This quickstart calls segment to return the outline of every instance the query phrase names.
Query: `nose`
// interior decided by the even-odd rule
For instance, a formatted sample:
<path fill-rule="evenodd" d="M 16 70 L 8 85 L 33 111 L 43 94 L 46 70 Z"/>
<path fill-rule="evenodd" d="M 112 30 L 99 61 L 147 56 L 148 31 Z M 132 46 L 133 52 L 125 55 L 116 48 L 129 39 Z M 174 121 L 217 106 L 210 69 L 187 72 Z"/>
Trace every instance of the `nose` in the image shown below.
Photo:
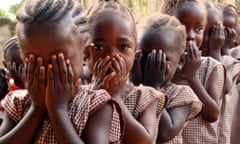
<path fill-rule="evenodd" d="M 188 30 L 187 33 L 187 41 L 191 41 L 195 40 L 196 35 L 194 31 L 195 30 Z"/>
<path fill-rule="evenodd" d="M 117 55 L 118 53 L 117 48 L 112 48 L 108 50 L 108 55 L 111 57 L 113 57 Z"/>

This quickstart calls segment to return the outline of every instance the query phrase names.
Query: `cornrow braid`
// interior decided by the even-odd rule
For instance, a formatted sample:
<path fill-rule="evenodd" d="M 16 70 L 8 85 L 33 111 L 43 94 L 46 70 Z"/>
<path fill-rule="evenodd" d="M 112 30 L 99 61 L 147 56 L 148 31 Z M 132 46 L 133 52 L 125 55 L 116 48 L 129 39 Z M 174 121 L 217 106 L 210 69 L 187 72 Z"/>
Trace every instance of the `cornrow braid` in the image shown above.
<path fill-rule="evenodd" d="M 99 14 L 106 10 L 111 10 L 118 13 L 125 18 L 126 18 L 131 22 L 134 29 L 135 34 L 136 32 L 135 19 L 131 11 L 128 7 L 117 0 L 99 0 L 93 4 L 86 12 L 88 19 L 89 23 L 91 24 L 92 21 L 99 16 Z"/>
<path fill-rule="evenodd" d="M 171 15 L 175 15 L 176 11 L 179 7 L 180 5 L 186 2 L 193 2 L 202 3 L 202 1 L 198 0 L 165 0 L 163 4 L 161 10 L 163 11 L 161 12 L 167 14 Z"/>
<path fill-rule="evenodd" d="M 138 25 L 137 28 L 139 30 L 139 34 L 142 32 L 150 32 L 148 31 L 154 32 L 158 32 L 164 30 L 170 31 L 175 33 L 175 37 L 176 41 L 174 42 L 178 43 L 179 49 L 178 47 L 178 52 L 182 53 L 185 49 L 186 45 L 186 40 L 187 36 L 186 33 L 185 26 L 181 24 L 179 20 L 173 16 L 168 15 L 164 14 L 156 14 L 149 16 L 141 20 Z"/>
<path fill-rule="evenodd" d="M 15 37 L 13 37 L 9 39 L 4 43 L 2 47 L 3 49 L 3 57 L 6 61 L 7 57 L 7 54 L 10 49 L 13 50 L 18 50 L 19 48 L 17 37 L 13 36 Z"/>
<path fill-rule="evenodd" d="M 81 6 L 76 4 L 73 0 L 26 0 L 24 5 L 18 12 L 16 17 L 18 21 L 18 22 L 26 24 L 30 23 L 31 24 L 42 24 L 50 22 L 57 22 L 62 19 L 66 14 L 70 13 L 74 21 L 74 22 L 77 26 L 80 33 L 84 34 L 85 38 L 85 42 L 87 39 L 89 30 L 89 26 L 85 15 Z"/>

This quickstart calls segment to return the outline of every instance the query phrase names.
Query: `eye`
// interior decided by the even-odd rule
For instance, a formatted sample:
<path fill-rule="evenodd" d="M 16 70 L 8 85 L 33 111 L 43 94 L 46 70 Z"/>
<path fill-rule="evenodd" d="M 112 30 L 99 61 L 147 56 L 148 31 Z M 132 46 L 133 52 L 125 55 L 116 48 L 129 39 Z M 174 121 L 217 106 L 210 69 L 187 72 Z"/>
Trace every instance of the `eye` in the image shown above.
<path fill-rule="evenodd" d="M 99 44 L 96 44 L 94 48 L 96 49 L 94 50 L 103 50 L 104 48 L 104 46 Z"/>
<path fill-rule="evenodd" d="M 196 27 L 195 31 L 199 33 L 204 30 L 203 26 L 200 26 Z"/>
<path fill-rule="evenodd" d="M 121 50 L 126 50 L 131 47 L 129 47 L 129 46 L 125 44 L 121 44 L 120 47 Z"/>

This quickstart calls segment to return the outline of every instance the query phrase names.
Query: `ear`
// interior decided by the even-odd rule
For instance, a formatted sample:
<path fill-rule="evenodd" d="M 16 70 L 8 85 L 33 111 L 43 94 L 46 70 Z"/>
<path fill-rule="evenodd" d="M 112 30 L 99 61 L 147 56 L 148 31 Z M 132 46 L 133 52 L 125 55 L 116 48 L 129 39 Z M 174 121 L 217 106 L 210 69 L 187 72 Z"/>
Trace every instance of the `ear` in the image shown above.
<path fill-rule="evenodd" d="M 93 46 L 91 45 L 87 46 L 84 50 L 84 61 L 86 61 L 90 59 L 91 55 L 91 51 Z"/>

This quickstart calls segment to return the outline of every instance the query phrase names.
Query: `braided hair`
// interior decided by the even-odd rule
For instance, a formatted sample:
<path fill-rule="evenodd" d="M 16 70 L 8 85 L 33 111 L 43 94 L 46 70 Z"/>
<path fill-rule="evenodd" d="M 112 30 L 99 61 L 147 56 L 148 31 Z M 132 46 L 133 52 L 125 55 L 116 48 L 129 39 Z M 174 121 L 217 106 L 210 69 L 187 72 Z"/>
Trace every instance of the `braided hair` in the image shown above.
<path fill-rule="evenodd" d="M 170 15 L 174 15 L 176 14 L 176 10 L 184 3 L 189 2 L 195 2 L 201 4 L 203 4 L 201 0 L 165 0 L 162 6 L 162 12 Z"/>
<path fill-rule="evenodd" d="M 177 52 L 182 53 L 184 52 L 186 45 L 186 40 L 187 36 L 186 33 L 185 26 L 180 23 L 178 19 L 173 16 L 162 14 L 155 14 L 142 19 L 139 23 L 137 29 L 140 31 L 145 32 L 149 31 L 156 32 L 164 30 L 174 32 L 175 38 L 175 43 L 177 43 L 179 47 L 177 51 Z"/>
<path fill-rule="evenodd" d="M 87 11 L 86 13 L 88 18 L 88 20 L 90 24 L 90 27 L 94 19 L 97 19 L 100 14 L 105 11 L 110 10 L 110 11 L 118 13 L 121 16 L 125 18 L 131 22 L 134 30 L 135 36 L 136 34 L 136 32 L 135 19 L 133 15 L 131 10 L 125 5 L 121 3 L 117 0 L 99 0 L 93 4 Z"/>
<path fill-rule="evenodd" d="M 17 39 L 17 37 L 13 36 L 15 37 L 13 37 L 9 39 L 4 43 L 2 47 L 3 49 L 3 57 L 6 61 L 8 58 L 8 54 L 11 50 L 11 52 L 20 50 L 19 47 Z"/>
<path fill-rule="evenodd" d="M 88 37 L 89 26 L 86 18 L 83 11 L 82 7 L 74 2 L 74 0 L 26 0 L 24 5 L 17 13 L 17 14 L 16 18 L 19 23 L 28 24 L 44 24 L 50 22 L 57 22 L 62 19 L 68 14 L 70 13 L 73 19 L 76 26 L 77 26 L 80 33 L 84 34 L 86 41 L 87 35 Z"/>

